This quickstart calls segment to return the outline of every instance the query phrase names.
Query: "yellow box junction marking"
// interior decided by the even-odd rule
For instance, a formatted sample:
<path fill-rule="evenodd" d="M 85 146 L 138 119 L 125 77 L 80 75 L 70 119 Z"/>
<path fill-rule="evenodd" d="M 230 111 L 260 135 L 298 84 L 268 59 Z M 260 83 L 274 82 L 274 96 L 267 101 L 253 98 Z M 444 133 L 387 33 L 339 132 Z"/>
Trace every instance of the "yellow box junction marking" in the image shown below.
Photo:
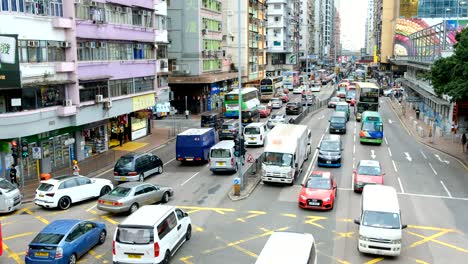
<path fill-rule="evenodd" d="M 468 250 L 451 244 L 435 239 L 435 237 L 430 238 L 430 240 L 426 240 L 430 237 L 425 236 L 409 231 L 407 232 L 410 234 L 416 236 L 423 239 L 422 242 L 424 239 L 424 243 L 426 243 L 430 241 L 456 250 L 459 251 L 466 253 L 468 253 Z M 436 235 L 441 233 L 446 231 L 443 231 L 436 234 Z"/>
<path fill-rule="evenodd" d="M 240 251 L 245 254 L 254 258 L 257 258 L 258 256 L 258 255 L 244 248 L 239 246 L 240 245 L 233 245 L 232 247 Z M 221 237 L 217 236 L 216 239 L 219 240 L 229 246 L 230 242 L 223 240 Z"/>
<path fill-rule="evenodd" d="M 24 233 L 18 234 L 7 237 L 5 237 L 4 236 L 3 241 L 14 239 L 16 238 L 30 235 L 35 234 L 35 232 L 26 232 Z"/>
<path fill-rule="evenodd" d="M 3 242 L 2 244 L 3 246 L 4 251 L 8 256 L 8 257 L 13 259 L 16 263 L 20 264 L 24 263 L 23 262 L 20 257 L 16 253 L 12 252 L 8 246 Z"/>
<path fill-rule="evenodd" d="M 354 232 L 340 232 L 334 231 L 332 232 L 338 235 L 333 239 L 335 240 L 343 238 L 353 238 Z"/>
<path fill-rule="evenodd" d="M 350 262 L 343 260 L 333 256 L 331 256 L 319 250 L 317 250 L 318 255 L 319 254 L 327 257 L 338 263 L 343 264 L 351 264 Z"/>
<path fill-rule="evenodd" d="M 367 262 L 364 263 L 367 264 L 374 264 L 379 262 L 385 259 L 382 257 L 378 257 L 380 258 L 375 258 Z"/>
<path fill-rule="evenodd" d="M 109 215 L 101 215 L 97 212 L 93 210 L 88 210 L 88 212 L 101 218 L 105 220 L 114 225 L 118 225 L 120 222 L 117 221 L 112 219 Z"/>
<path fill-rule="evenodd" d="M 189 259 L 193 258 L 193 256 L 186 256 L 188 257 L 183 257 L 179 259 L 180 261 L 186 264 L 192 264 L 194 263 L 189 261 Z"/>
<path fill-rule="evenodd" d="M 298 216 L 294 214 L 282 214 L 282 216 L 288 217 L 295 218 Z"/>
<path fill-rule="evenodd" d="M 305 223 L 313 225 L 323 229 L 326 229 L 323 226 L 317 223 L 316 222 L 316 221 L 323 220 L 327 219 L 327 217 L 317 216 L 308 216 L 306 217 L 310 220 L 306 220 Z"/>
<path fill-rule="evenodd" d="M 28 209 L 27 208 L 24 212 L 34 217 L 38 220 L 47 225 L 49 224 L 49 221 L 42 217 L 33 213 Z"/>
<path fill-rule="evenodd" d="M 246 222 L 245 220 L 261 215 L 263 215 L 267 214 L 267 212 L 261 211 L 247 211 L 251 214 L 243 218 L 238 218 L 235 220 L 242 222 Z"/>
<path fill-rule="evenodd" d="M 187 206 L 175 206 L 181 209 L 190 210 L 191 210 L 190 212 L 192 213 L 200 211 L 212 211 L 220 214 L 225 215 L 226 212 L 234 212 L 235 210 L 236 209 L 226 208 L 215 208 L 205 207 Z"/>

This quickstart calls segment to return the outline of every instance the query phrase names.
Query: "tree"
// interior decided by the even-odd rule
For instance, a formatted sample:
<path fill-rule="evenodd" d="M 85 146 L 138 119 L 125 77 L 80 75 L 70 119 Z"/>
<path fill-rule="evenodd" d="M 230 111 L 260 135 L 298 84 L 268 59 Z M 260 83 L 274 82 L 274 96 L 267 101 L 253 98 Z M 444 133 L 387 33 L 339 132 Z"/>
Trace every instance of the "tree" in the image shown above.
<path fill-rule="evenodd" d="M 446 94 L 452 97 L 454 101 L 458 101 L 468 99 L 468 28 L 464 28 L 461 32 L 457 33 L 455 38 L 457 42 L 454 46 L 454 54 L 450 57 L 438 59 L 432 66 L 430 71 L 427 76 L 429 80 L 431 80 L 435 92 L 439 95 Z"/>

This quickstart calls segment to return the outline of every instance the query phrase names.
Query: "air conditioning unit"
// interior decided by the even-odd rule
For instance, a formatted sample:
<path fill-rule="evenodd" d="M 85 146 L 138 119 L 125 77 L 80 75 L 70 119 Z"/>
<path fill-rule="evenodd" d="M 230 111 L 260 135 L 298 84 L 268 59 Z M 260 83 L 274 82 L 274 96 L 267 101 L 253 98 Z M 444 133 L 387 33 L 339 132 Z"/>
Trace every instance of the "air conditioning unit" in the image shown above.
<path fill-rule="evenodd" d="M 89 42 L 85 42 L 84 45 L 86 48 L 90 48 L 91 47 L 91 43 Z"/>
<path fill-rule="evenodd" d="M 90 4 L 90 6 L 98 6 L 98 3 L 95 1 L 91 1 Z"/>
<path fill-rule="evenodd" d="M 99 95 L 99 94 L 95 96 L 95 102 L 98 103 L 102 103 L 103 101 L 103 95 Z"/>
<path fill-rule="evenodd" d="M 104 104 L 104 108 L 108 109 L 112 108 L 112 101 L 106 101 Z"/>
<path fill-rule="evenodd" d="M 72 100 L 71 99 L 67 99 L 65 100 L 64 101 L 64 106 L 68 107 L 72 106 Z"/>
<path fill-rule="evenodd" d="M 145 12 L 143 10 L 139 10 L 138 13 L 140 15 L 144 15 Z"/>
<path fill-rule="evenodd" d="M 28 47 L 38 47 L 39 45 L 39 41 L 28 41 Z"/>
<path fill-rule="evenodd" d="M 212 50 L 208 50 L 208 56 L 212 56 L 213 54 Z"/>
<path fill-rule="evenodd" d="M 180 71 L 180 66 L 178 65 L 172 65 L 172 67 L 171 71 Z"/>
<path fill-rule="evenodd" d="M 206 55 L 206 51 L 204 50 L 201 51 L 202 57 L 205 57 Z"/>
<path fill-rule="evenodd" d="M 206 29 L 202 29 L 202 33 L 204 36 L 207 32 L 207 30 Z"/>
<path fill-rule="evenodd" d="M 62 41 L 64 42 L 60 42 L 60 47 L 65 48 L 69 48 L 71 45 L 71 43 L 66 41 Z"/>

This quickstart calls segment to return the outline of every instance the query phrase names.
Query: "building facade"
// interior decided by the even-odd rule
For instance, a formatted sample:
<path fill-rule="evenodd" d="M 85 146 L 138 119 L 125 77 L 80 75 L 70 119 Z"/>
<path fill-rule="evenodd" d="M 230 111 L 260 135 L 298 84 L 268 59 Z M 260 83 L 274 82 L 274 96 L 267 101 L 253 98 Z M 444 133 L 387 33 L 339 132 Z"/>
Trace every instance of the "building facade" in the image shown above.
<path fill-rule="evenodd" d="M 314 0 L 309 0 L 305 1 L 300 1 L 300 25 L 299 48 L 299 54 L 301 69 L 306 69 L 306 56 L 309 56 L 309 64 L 313 63 L 310 58 L 313 53 L 314 45 L 314 29 L 315 9 L 314 11 L 315 5 Z"/>
<path fill-rule="evenodd" d="M 417 17 L 424 18 L 464 18 L 468 17 L 468 10 L 467 1 L 459 0 L 418 0 L 418 12 Z"/>
<path fill-rule="evenodd" d="M 82 161 L 104 152 L 120 143 L 135 140 L 150 133 L 150 110 L 155 104 L 157 87 L 156 74 L 156 56 L 154 18 L 154 0 L 138 0 L 129 5 L 124 1 L 63 1 L 34 0 L 14 2 L 2 1 L 0 23 L 4 25 L 16 25 L 12 27 L 0 27 L 0 34 L 18 34 L 18 53 L 21 77 L 19 84 L 0 88 L 0 99 L 5 107 L 0 108 L 0 165 L 1 169 L 19 161 L 12 155 L 9 144 L 13 140 L 27 142 L 29 153 L 36 153 L 22 160 L 23 170 L 21 174 L 25 180 L 38 179 L 38 173 L 52 172 L 69 166 L 71 160 Z M 0 175 L 6 175 L 4 168 Z"/>
<path fill-rule="evenodd" d="M 335 6 L 334 11 L 333 34 L 332 43 L 330 53 L 331 57 L 335 63 L 337 62 L 337 58 L 341 55 L 341 48 L 342 50 L 341 41 L 341 19 L 340 14 L 337 8 Z"/>
<path fill-rule="evenodd" d="M 267 75 L 270 76 L 282 75 L 282 71 L 287 71 L 298 70 L 299 64 L 298 56 L 300 44 L 300 31 L 301 27 L 300 16 L 300 1 L 296 0 L 267 0 L 267 38 L 266 42 L 267 48 Z"/>
<path fill-rule="evenodd" d="M 366 54 L 371 55 L 375 54 L 374 53 L 375 40 L 374 31 L 374 0 L 368 0 L 367 11 L 366 21 L 365 26 L 365 42 Z"/>
<path fill-rule="evenodd" d="M 155 28 L 156 59 L 156 71 L 158 76 L 157 81 L 157 88 L 156 105 L 154 110 L 158 117 L 167 116 L 171 109 L 170 101 L 172 100 L 168 78 L 171 73 L 169 69 L 168 54 L 168 42 L 167 19 L 167 1 L 163 0 L 155 0 L 155 6 L 154 10 L 155 16 L 154 24 Z"/>
<path fill-rule="evenodd" d="M 226 91 L 237 75 L 231 71 L 231 59 L 224 41 L 223 33 L 225 25 L 223 21 L 223 11 L 225 7 L 225 3 L 218 0 L 189 1 L 179 0 L 168 1 L 168 11 L 169 25 L 168 29 L 169 39 L 168 51 L 169 65 L 173 74 L 169 77 L 169 84 L 174 94 L 172 103 L 179 112 L 189 111 L 195 113 L 215 110 L 216 106 L 220 109 L 220 97 L 222 91 Z"/>

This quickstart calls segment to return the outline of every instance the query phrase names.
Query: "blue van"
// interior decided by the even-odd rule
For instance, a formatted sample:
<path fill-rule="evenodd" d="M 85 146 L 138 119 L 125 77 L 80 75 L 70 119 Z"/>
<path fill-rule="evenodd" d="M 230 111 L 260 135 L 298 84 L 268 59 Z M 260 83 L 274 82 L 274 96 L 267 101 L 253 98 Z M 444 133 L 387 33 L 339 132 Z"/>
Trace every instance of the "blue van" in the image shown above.
<path fill-rule="evenodd" d="M 210 148 L 215 145 L 217 141 L 216 136 L 216 131 L 212 128 L 192 128 L 194 129 L 189 129 L 177 135 L 176 142 L 176 159 L 183 162 L 204 161 L 208 161 L 209 156 Z"/>

